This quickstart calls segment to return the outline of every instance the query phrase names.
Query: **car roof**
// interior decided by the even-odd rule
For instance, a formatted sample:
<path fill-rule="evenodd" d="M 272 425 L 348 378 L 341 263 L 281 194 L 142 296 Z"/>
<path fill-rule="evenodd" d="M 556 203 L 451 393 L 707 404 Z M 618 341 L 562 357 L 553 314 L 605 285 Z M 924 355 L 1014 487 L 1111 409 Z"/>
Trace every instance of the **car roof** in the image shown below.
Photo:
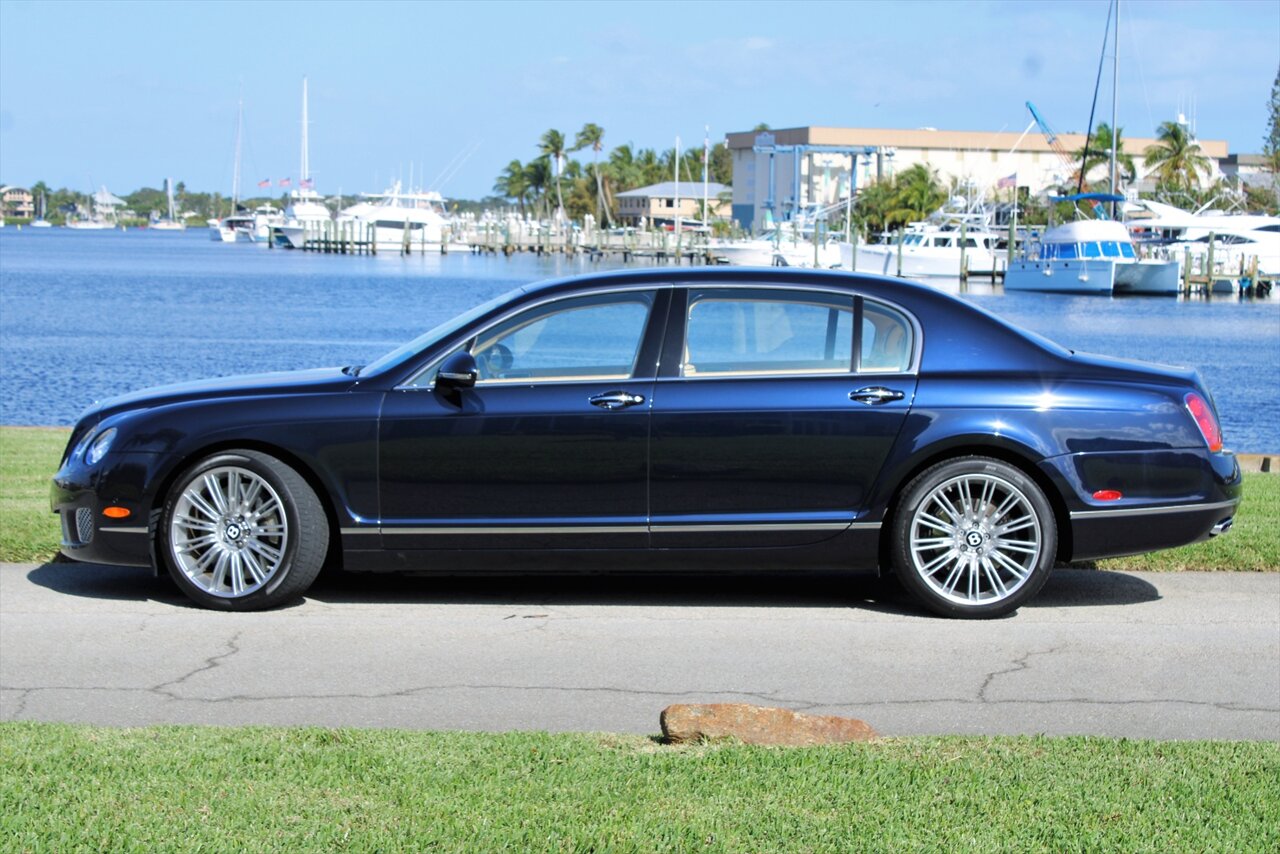
<path fill-rule="evenodd" d="M 522 289 L 529 294 L 551 294 L 578 290 L 584 287 L 630 286 L 648 284 L 666 284 L 678 286 L 704 284 L 753 284 L 802 285 L 864 293 L 891 299 L 905 297 L 911 300 L 963 302 L 950 295 L 909 280 L 839 271 L 781 267 L 715 266 L 653 268 L 636 270 L 612 270 L 589 273 L 535 282 Z"/>

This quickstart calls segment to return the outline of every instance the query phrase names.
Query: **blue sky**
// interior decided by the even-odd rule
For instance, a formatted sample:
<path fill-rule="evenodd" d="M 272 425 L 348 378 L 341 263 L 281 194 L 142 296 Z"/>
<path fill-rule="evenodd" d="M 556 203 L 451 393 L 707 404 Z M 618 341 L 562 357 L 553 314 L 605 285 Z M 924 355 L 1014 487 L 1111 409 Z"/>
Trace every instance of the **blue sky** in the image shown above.
<path fill-rule="evenodd" d="M 571 136 L 587 121 L 604 127 L 606 149 L 625 142 L 659 149 L 700 144 L 707 124 L 713 140 L 764 121 L 776 128 L 804 125 L 1021 131 L 1030 119 L 1023 102 L 1033 101 L 1057 131 L 1085 130 L 1107 12 L 1107 0 L 991 2 L 691 2 L 457 3 L 23 2 L 0 0 L 0 182 L 25 185 L 38 181 L 81 189 L 104 183 L 120 194 L 171 176 L 195 190 L 230 192 L 238 93 L 243 81 L 245 125 L 242 187 L 251 194 L 258 179 L 298 178 L 301 79 L 310 77 L 310 168 L 322 193 L 376 191 L 410 172 L 450 197 L 484 196 L 507 161 L 535 157 L 538 137 L 550 127 Z M 1121 2 L 1119 121 L 1127 136 L 1147 136 L 1181 109 L 1194 116 L 1200 138 L 1228 140 L 1232 152 L 1260 151 L 1269 93 L 1280 62 L 1280 0 Z M 1109 118 L 1110 70 L 1105 75 L 1100 117 Z"/>

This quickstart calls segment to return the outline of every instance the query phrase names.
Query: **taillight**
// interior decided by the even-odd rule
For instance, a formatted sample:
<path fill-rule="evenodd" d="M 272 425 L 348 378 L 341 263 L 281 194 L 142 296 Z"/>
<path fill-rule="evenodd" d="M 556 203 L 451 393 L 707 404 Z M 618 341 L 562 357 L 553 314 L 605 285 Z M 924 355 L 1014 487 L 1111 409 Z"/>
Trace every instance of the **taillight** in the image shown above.
<path fill-rule="evenodd" d="M 1192 392 L 1184 395 L 1184 404 L 1196 423 L 1211 452 L 1221 451 L 1223 446 L 1221 430 L 1212 409 L 1204 399 L 1196 393 Z"/>

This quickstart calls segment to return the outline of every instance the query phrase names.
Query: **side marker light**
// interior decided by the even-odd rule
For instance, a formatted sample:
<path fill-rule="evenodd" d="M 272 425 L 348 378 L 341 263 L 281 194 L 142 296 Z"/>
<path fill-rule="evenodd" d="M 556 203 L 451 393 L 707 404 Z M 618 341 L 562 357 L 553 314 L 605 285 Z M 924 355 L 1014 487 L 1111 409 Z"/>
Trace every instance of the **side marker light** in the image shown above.
<path fill-rule="evenodd" d="M 1113 501 L 1121 499 L 1123 496 L 1121 492 L 1117 490 L 1104 489 L 1094 492 L 1092 497 L 1096 500 L 1103 501 Z"/>
<path fill-rule="evenodd" d="M 128 517 L 132 513 L 129 509 L 117 506 L 111 506 L 103 509 L 103 515 L 109 518 L 116 519 L 123 519 Z"/>

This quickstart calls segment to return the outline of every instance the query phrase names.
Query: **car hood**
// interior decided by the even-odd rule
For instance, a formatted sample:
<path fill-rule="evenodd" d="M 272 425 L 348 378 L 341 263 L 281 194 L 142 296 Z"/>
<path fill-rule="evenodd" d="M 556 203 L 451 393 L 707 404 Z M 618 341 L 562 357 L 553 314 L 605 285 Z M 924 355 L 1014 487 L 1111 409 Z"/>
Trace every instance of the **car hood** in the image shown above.
<path fill-rule="evenodd" d="M 89 418 L 100 419 L 116 413 L 132 409 L 149 408 L 191 400 L 241 396 L 295 394 L 345 390 L 356 383 L 355 378 L 344 373 L 341 367 L 326 368 L 204 379 L 147 388 L 102 400 L 94 404 L 82 414 L 81 419 Z"/>

